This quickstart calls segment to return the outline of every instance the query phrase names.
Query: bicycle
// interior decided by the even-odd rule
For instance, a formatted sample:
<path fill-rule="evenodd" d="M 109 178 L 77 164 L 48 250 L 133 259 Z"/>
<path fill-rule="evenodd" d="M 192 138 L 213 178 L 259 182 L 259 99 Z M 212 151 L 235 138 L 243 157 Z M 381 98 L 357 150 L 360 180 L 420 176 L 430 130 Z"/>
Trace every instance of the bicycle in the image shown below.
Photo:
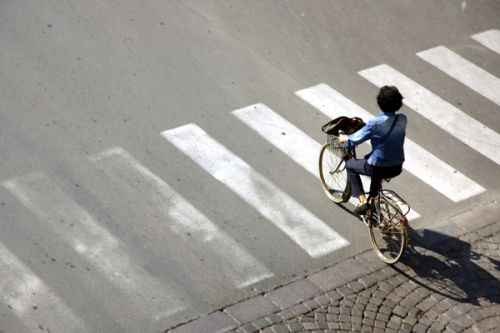
<path fill-rule="evenodd" d="M 379 190 L 375 196 L 368 195 L 369 210 L 360 218 L 368 227 L 372 247 L 379 258 L 390 265 L 399 261 L 403 254 L 409 240 L 408 231 L 408 221 L 406 217 L 411 208 L 396 192 L 382 188 L 382 183 L 391 179 L 380 179 Z M 321 149 L 319 157 L 319 172 L 322 188 L 329 199 L 338 204 L 348 201 L 351 197 L 351 188 L 347 178 L 346 163 L 348 159 L 356 157 L 355 149 L 345 149 L 339 141 L 337 135 L 327 134 L 327 141 Z"/>

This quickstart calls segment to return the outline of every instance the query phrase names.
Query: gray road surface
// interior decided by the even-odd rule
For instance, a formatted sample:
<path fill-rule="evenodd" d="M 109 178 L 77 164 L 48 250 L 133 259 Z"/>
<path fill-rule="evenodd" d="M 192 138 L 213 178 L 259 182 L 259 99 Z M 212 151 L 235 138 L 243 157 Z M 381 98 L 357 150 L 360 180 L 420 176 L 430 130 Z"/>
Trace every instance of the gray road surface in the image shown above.
<path fill-rule="evenodd" d="M 326 199 L 316 177 L 230 113 L 260 102 L 318 143 L 326 140 L 319 129 L 329 118 L 294 92 L 324 83 L 372 114 L 377 114 L 375 99 L 377 87 L 357 72 L 386 63 L 496 133 L 500 133 L 499 105 L 425 61 L 415 54 L 442 45 L 495 76 L 500 78 L 500 55 L 470 36 L 499 28 L 500 2 L 494 1 L 137 1 L 0 1 L 0 152 L 0 205 L 0 332 L 157 332 L 304 276 L 368 248 L 366 228 L 349 213 L 351 206 L 337 207 Z M 449 175 L 460 173 L 484 189 L 481 193 L 454 202 L 414 174 L 406 172 L 389 186 L 403 196 L 421 217 L 411 222 L 415 228 L 432 225 L 435 221 L 498 197 L 500 184 L 498 164 L 448 132 L 447 119 L 425 118 L 409 105 L 402 110 L 409 116 L 408 137 L 417 145 L 453 168 Z M 239 169 L 230 174 L 217 173 L 236 181 L 230 186 L 221 182 L 160 134 L 187 124 L 195 124 L 261 176 L 247 189 Z M 281 212 L 285 225 L 295 215 L 300 222 L 307 213 L 350 244 L 314 257 L 300 246 L 308 230 L 294 238 L 275 225 Z M 208 155 L 200 159 L 210 161 L 210 152 L 202 141 L 193 146 Z M 498 142 L 489 142 L 493 154 L 499 154 Z M 252 202 L 255 192 L 270 201 Z M 470 121 L 454 126 L 470 128 Z"/>

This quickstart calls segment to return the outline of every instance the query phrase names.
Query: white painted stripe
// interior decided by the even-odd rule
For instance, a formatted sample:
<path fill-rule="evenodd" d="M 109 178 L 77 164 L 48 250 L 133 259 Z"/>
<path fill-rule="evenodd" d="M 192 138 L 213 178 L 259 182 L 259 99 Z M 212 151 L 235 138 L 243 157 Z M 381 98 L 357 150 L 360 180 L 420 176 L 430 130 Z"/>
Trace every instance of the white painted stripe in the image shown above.
<path fill-rule="evenodd" d="M 121 182 L 134 188 L 135 192 L 148 197 L 168 218 L 163 226 L 170 229 L 180 240 L 186 244 L 193 242 L 206 245 L 203 249 L 204 253 L 211 252 L 219 259 L 226 263 L 220 274 L 225 277 L 229 277 L 238 288 L 246 287 L 273 275 L 265 266 L 258 261 L 240 245 L 198 210 L 163 180 L 144 166 L 121 147 L 117 147 L 106 151 L 91 159 L 105 170 L 108 175 Z"/>
<path fill-rule="evenodd" d="M 322 145 L 313 139 L 289 122 L 263 104 L 256 104 L 245 108 L 233 111 L 233 114 L 281 151 L 293 159 L 294 161 L 319 179 L 318 166 L 318 156 Z M 349 201 L 352 205 L 357 206 L 358 202 L 357 198 L 351 197 Z M 369 179 L 363 176 L 362 180 L 365 188 L 369 185 Z"/>
<path fill-rule="evenodd" d="M 498 105 L 500 105 L 500 79 L 481 68 L 447 48 L 443 46 L 439 46 L 428 50 L 417 53 L 418 56 L 447 74 Z"/>
<path fill-rule="evenodd" d="M 13 311 L 16 316 L 33 332 L 89 332 L 90 330 L 81 319 L 77 317 L 63 301 L 39 278 L 0 242 L 0 300 Z"/>
<path fill-rule="evenodd" d="M 312 257 L 318 257 L 329 253 L 350 244 L 330 227 L 307 210 L 266 178 L 254 170 L 244 161 L 208 135 L 205 131 L 192 123 L 178 128 L 162 132 L 163 136 L 170 142 L 208 172 L 215 178 L 227 186 L 274 224 Z"/>
<path fill-rule="evenodd" d="M 372 116 L 357 105 L 334 90 L 326 84 L 318 84 L 318 85 L 295 92 L 295 94 L 319 110 L 329 118 L 333 119 L 340 116 L 347 116 L 351 117 L 356 116 L 362 118 L 365 122 Z M 421 215 L 411 208 L 406 216 L 409 221 L 417 220 Z M 364 190 L 367 191 L 370 187 L 370 178 L 362 175 L 361 178 Z M 356 198 L 352 198 L 348 201 L 355 206 L 360 202 Z"/>
<path fill-rule="evenodd" d="M 439 192 L 455 202 L 474 196 L 485 191 L 483 187 L 441 160 L 406 137 L 405 142 L 405 157 L 406 161 L 403 165 L 405 169 Z M 335 118 L 343 115 L 350 117 L 360 117 L 366 122 L 374 116 L 324 83 L 296 92 L 297 95 L 325 114 L 328 118 Z"/>
<path fill-rule="evenodd" d="M 498 164 L 500 164 L 500 135 L 433 93 L 391 67 L 384 64 L 359 72 L 360 75 L 378 87 L 385 85 L 395 85 L 402 93 L 404 97 L 404 103 L 424 117 L 443 129 L 453 136 Z"/>
<path fill-rule="evenodd" d="M 318 178 L 318 155 L 321 148 L 321 145 L 299 129 L 263 104 L 256 104 L 245 108 L 233 111 L 234 115 L 289 157 L 308 171 Z"/>
<path fill-rule="evenodd" d="M 492 29 L 472 36 L 472 38 L 484 46 L 499 54 L 500 54 L 500 30 L 494 29 Z"/>
<path fill-rule="evenodd" d="M 146 271 L 135 263 L 127 254 L 123 244 L 106 229 L 99 224 L 91 215 L 61 190 L 59 185 L 51 180 L 43 173 L 35 173 L 5 181 L 1 184 L 21 201 L 24 205 L 44 222 L 56 233 L 67 242 L 105 277 L 133 299 L 133 305 L 137 305 L 137 312 L 148 318 L 161 312 L 162 316 L 169 316 L 179 312 L 185 308 L 174 286 L 170 286 L 167 281 L 160 281 L 154 278 Z M 140 295 L 136 292 L 140 290 Z"/>

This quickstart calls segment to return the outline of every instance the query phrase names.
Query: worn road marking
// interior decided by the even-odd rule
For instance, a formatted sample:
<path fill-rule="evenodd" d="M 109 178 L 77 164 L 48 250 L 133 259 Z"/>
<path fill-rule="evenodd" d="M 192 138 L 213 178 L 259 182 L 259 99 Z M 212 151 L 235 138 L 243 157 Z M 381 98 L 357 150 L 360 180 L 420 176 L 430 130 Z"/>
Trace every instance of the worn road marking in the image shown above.
<path fill-rule="evenodd" d="M 500 30 L 493 29 L 477 34 L 473 35 L 472 38 L 484 46 L 499 54 L 500 54 Z"/>
<path fill-rule="evenodd" d="M 483 187 L 441 160 L 406 137 L 405 142 L 405 157 L 404 168 L 422 181 L 454 202 L 460 201 L 476 195 L 485 191 Z M 298 91 L 297 95 L 316 108 L 324 113 L 327 117 L 334 118 L 342 115 L 350 117 L 360 117 L 366 122 L 374 116 L 324 83 L 320 84 L 315 86 Z"/>
<path fill-rule="evenodd" d="M 105 170 L 109 176 L 132 188 L 136 194 L 145 197 L 169 218 L 160 228 L 171 230 L 184 244 L 191 244 L 194 252 L 194 245 L 204 245 L 201 251 L 203 255 L 212 253 L 214 257 L 225 262 L 224 268 L 216 273 L 221 275 L 217 278 L 229 277 L 238 288 L 246 287 L 273 275 L 265 266 L 258 261 L 240 245 L 178 193 L 161 178 L 149 170 L 121 147 L 116 147 L 99 154 L 93 159 L 98 166 Z M 189 256 L 190 252 L 185 251 L 183 261 L 185 256 Z M 192 258 L 194 262 L 199 262 L 199 258 Z M 212 266 L 205 262 L 204 266 Z"/>
<path fill-rule="evenodd" d="M 385 64 L 361 71 L 359 74 L 378 87 L 385 85 L 395 85 L 402 93 L 404 97 L 404 103 L 418 113 L 459 140 L 498 164 L 500 164 L 500 135 L 491 129 L 476 120 L 454 106 L 391 67 Z"/>
<path fill-rule="evenodd" d="M 500 105 L 500 79 L 452 51 L 442 45 L 428 50 L 417 53 L 418 56 L 468 87 L 497 104 Z"/>
<path fill-rule="evenodd" d="M 58 184 L 48 178 L 45 174 L 38 172 L 5 181 L 1 184 L 41 220 L 70 245 L 105 277 L 129 296 L 137 308 L 137 312 L 148 319 L 158 313 L 168 316 L 178 313 L 185 308 L 175 287 L 169 285 L 169 281 L 159 281 L 153 277 L 129 256 L 123 244 L 68 195 L 64 193 Z"/>
<path fill-rule="evenodd" d="M 194 123 L 162 132 L 165 138 L 215 178 L 232 190 L 274 224 L 312 257 L 319 257 L 336 250 L 349 244 L 344 238 L 298 203 L 269 180 L 257 172 L 248 164 L 210 136 Z"/>
<path fill-rule="evenodd" d="M 77 317 L 63 301 L 39 278 L 9 250 L 4 245 L 0 243 L 0 300 L 4 303 L 5 307 L 9 307 L 25 326 L 30 328 L 32 332 L 82 332 L 80 333 L 89 332 L 89 329 L 81 319 Z"/>

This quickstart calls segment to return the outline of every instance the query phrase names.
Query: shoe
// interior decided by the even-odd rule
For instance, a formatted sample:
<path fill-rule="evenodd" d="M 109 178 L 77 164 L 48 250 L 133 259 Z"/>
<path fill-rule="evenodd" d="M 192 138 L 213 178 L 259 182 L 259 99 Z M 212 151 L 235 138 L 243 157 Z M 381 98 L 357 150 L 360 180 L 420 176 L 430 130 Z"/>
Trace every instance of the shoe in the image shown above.
<path fill-rule="evenodd" d="M 359 215 L 357 216 L 364 215 L 369 209 L 369 204 L 367 203 L 365 203 L 358 206 L 354 209 L 354 214 Z"/>

